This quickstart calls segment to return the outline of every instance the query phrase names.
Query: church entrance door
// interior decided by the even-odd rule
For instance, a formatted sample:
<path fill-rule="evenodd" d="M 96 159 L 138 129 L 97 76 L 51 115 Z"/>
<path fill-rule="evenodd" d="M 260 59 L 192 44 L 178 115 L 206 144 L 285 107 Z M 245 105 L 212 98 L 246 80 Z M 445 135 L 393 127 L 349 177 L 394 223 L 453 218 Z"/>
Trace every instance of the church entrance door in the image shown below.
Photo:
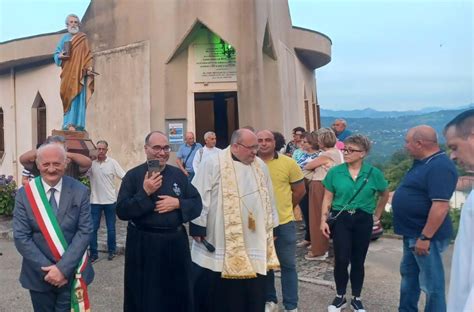
<path fill-rule="evenodd" d="M 195 108 L 196 141 L 204 145 L 203 135 L 208 131 L 212 131 L 216 133 L 217 141 L 216 147 L 223 148 L 228 146 L 232 134 L 234 130 L 238 129 L 238 115 L 237 92 L 214 92 L 210 93 L 194 93 Z"/>

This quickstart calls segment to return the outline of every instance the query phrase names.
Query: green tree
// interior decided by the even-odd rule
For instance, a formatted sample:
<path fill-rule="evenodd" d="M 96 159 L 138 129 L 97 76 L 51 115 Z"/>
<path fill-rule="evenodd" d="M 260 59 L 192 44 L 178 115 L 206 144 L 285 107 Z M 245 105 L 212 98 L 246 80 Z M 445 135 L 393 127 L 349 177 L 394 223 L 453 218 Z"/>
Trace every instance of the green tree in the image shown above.
<path fill-rule="evenodd" d="M 406 173 L 412 165 L 413 161 L 405 150 L 399 150 L 393 154 L 390 160 L 387 164 L 384 169 L 384 173 L 385 177 L 389 183 L 389 190 L 394 191 L 398 186 Z"/>

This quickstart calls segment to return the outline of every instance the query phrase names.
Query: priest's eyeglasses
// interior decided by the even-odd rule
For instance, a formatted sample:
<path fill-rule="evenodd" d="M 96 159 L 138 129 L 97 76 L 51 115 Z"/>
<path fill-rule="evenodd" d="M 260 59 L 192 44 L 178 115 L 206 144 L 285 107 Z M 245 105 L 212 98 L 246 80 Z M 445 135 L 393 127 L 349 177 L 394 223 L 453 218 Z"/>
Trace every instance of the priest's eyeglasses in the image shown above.
<path fill-rule="evenodd" d="M 259 149 L 259 145 L 248 146 L 240 143 L 236 143 L 239 145 L 249 150 L 258 151 Z"/>
<path fill-rule="evenodd" d="M 171 147 L 168 145 L 163 146 L 157 145 L 153 146 L 149 146 L 149 148 L 153 150 L 153 152 L 159 153 L 162 152 L 169 153 L 171 151 Z"/>

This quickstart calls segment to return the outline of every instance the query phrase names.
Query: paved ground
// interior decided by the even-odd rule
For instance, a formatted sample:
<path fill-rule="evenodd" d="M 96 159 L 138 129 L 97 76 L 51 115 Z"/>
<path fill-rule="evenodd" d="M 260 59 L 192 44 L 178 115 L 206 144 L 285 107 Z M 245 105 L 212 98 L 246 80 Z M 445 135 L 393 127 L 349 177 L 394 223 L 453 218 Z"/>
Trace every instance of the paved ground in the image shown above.
<path fill-rule="evenodd" d="M 380 312 L 397 311 L 398 298 L 400 279 L 398 271 L 399 262 L 401 257 L 401 241 L 394 239 L 383 239 L 371 243 L 366 264 L 366 279 L 363 296 L 367 311 Z M 326 311 L 327 303 L 333 299 L 334 291 L 330 286 L 332 282 L 332 264 L 331 260 L 320 262 L 310 262 L 303 259 L 304 252 L 302 248 L 298 250 L 299 294 L 300 299 L 299 310 L 305 312 Z M 105 253 L 101 253 L 100 259 L 94 266 L 96 277 L 90 288 L 93 311 L 107 312 L 112 311 L 118 311 L 122 310 L 123 268 L 124 257 L 120 255 L 112 261 L 107 261 Z M 31 311 L 31 307 L 28 292 L 20 287 L 18 280 L 21 258 L 15 249 L 12 241 L 8 239 L 0 239 L 0 267 L 0 312 L 12 312 Z M 452 245 L 445 256 L 448 277 L 452 251 Z M 120 222 L 118 226 L 119 232 L 119 245 L 124 239 L 124 224 Z M 0 220 L 0 230 L 7 228 L 4 221 Z M 8 234 L 0 233 L 0 237 L 7 238 Z M 280 281 L 277 277 L 277 289 L 280 289 Z M 102 242 L 105 243 L 105 237 L 101 237 Z"/>

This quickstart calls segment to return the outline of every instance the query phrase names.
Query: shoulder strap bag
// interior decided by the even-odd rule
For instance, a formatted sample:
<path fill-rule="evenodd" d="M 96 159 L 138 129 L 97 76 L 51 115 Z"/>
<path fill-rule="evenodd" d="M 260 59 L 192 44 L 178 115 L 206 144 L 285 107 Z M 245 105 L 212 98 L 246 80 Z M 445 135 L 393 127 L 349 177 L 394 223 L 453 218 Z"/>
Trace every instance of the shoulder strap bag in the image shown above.
<path fill-rule="evenodd" d="M 186 164 L 189 158 L 193 152 L 193 151 L 196 147 L 197 143 L 194 143 L 192 147 L 183 164 L 183 165 L 186 169 Z"/>
<path fill-rule="evenodd" d="M 330 212 L 328 216 L 326 221 L 329 226 L 331 234 L 333 231 L 333 227 L 334 229 L 335 222 L 338 217 L 351 203 L 364 187 L 366 185 L 371 174 L 373 169 L 373 167 L 371 167 L 366 178 L 364 179 L 363 183 L 350 199 L 347 203 L 337 214 L 333 211 Z M 352 215 L 355 211 L 351 213 Z"/>

